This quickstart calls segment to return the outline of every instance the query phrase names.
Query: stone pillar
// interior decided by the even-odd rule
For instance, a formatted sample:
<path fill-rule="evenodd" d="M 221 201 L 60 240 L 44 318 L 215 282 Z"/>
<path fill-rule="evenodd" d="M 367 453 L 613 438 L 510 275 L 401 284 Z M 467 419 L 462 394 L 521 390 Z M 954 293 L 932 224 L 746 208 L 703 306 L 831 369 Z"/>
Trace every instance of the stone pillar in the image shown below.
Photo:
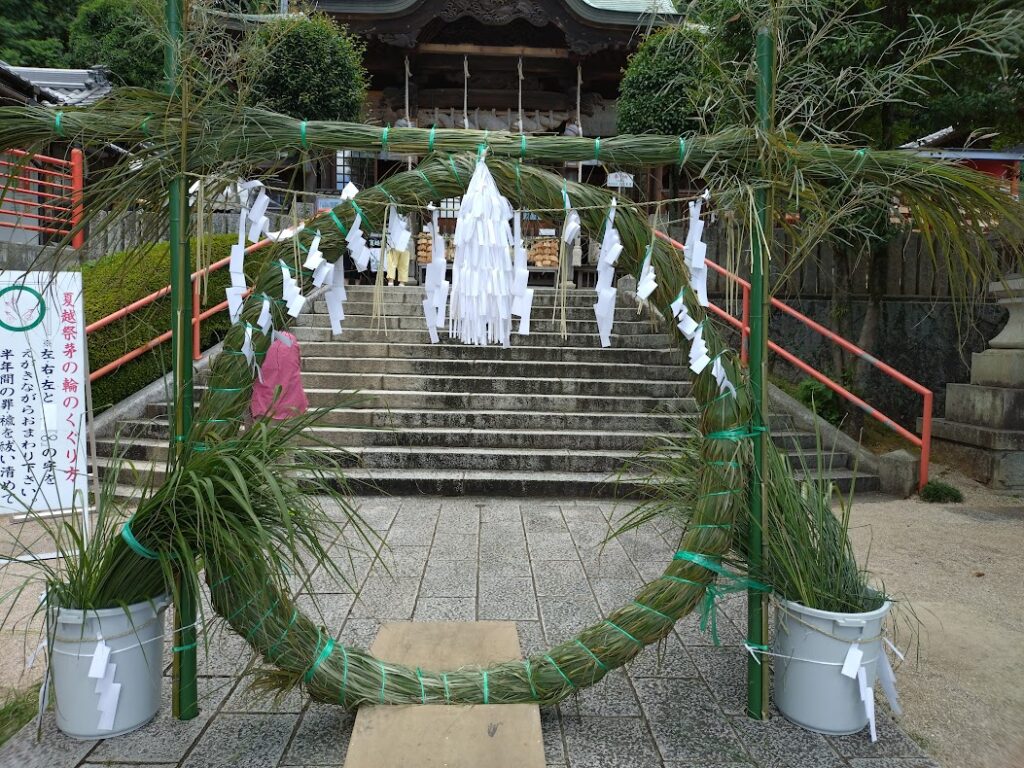
<path fill-rule="evenodd" d="M 1024 275 L 1010 275 L 1003 281 L 990 284 L 990 295 L 1009 311 L 1007 326 L 989 344 L 989 349 L 972 355 L 971 383 L 947 385 L 945 418 L 936 420 L 933 426 L 933 438 L 958 459 L 969 475 L 995 489 L 1024 490 Z"/>

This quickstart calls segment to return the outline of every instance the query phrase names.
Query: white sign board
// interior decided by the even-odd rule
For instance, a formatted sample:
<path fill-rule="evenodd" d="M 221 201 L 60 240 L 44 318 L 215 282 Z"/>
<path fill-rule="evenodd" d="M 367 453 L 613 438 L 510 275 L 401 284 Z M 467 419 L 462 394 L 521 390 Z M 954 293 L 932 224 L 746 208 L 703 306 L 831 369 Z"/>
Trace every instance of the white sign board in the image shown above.
<path fill-rule="evenodd" d="M 634 188 L 634 176 L 626 172 L 613 172 L 608 174 L 607 179 L 606 186 L 621 189 Z"/>
<path fill-rule="evenodd" d="M 77 508 L 84 511 L 87 487 L 86 425 L 85 421 L 88 368 L 85 359 L 84 319 L 81 274 L 73 272 L 52 273 L 1 271 L 0 276 L 0 515 Z"/>

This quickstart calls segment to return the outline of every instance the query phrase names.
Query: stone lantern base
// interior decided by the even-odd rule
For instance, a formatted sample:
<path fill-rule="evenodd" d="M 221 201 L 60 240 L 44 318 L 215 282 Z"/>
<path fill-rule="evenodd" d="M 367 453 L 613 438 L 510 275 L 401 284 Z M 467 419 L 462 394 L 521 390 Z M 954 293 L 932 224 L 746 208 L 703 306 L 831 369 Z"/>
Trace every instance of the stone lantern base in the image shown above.
<path fill-rule="evenodd" d="M 990 349 L 972 356 L 971 383 L 947 385 L 945 418 L 933 421 L 934 442 L 958 462 L 971 477 L 996 489 L 1024 490 L 1024 277 L 1016 275 L 990 285 L 990 292 L 1009 312 L 1009 320 L 1004 330 L 989 343 Z"/>

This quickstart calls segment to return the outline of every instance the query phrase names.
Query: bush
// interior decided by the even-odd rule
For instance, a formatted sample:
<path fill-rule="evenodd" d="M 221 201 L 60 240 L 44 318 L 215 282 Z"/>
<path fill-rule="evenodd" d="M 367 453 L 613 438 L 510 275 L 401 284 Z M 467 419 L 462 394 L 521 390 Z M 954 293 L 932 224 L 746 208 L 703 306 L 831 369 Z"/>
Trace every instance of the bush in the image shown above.
<path fill-rule="evenodd" d="M 133 302 L 167 286 L 170 278 L 170 257 L 168 243 L 159 243 L 141 254 L 137 251 L 113 253 L 82 267 L 86 323 L 94 322 Z M 95 371 L 167 331 L 171 326 L 171 297 L 166 297 L 90 335 L 88 340 L 90 370 Z M 145 387 L 171 370 L 171 347 L 169 342 L 160 345 L 98 380 L 93 386 L 93 409 L 98 413 Z M 201 326 L 203 350 L 220 341 L 231 325 L 225 310 L 203 321 Z M 226 268 L 210 274 L 204 301 L 202 290 L 199 296 L 204 309 L 225 301 L 224 289 L 231 283 Z M 210 262 L 228 257 L 236 235 L 210 237 Z M 247 266 L 251 281 L 256 271 L 255 259 L 248 259 Z"/>
<path fill-rule="evenodd" d="M 939 481 L 931 480 L 924 485 L 919 494 L 922 501 L 929 503 L 962 503 L 964 499 L 962 492 L 954 486 Z"/>
<path fill-rule="evenodd" d="M 367 86 L 367 75 L 362 62 L 364 44 L 328 16 L 316 14 L 304 19 L 283 18 L 263 24 L 257 32 L 257 46 L 250 63 L 254 67 L 252 91 L 254 99 L 267 108 L 301 119 L 318 120 L 358 121 L 361 115 Z"/>
<path fill-rule="evenodd" d="M 75 65 L 85 67 L 103 65 L 111 71 L 115 82 L 125 85 L 152 88 L 158 87 L 163 77 L 163 45 L 153 25 L 160 16 L 162 4 L 154 0 L 91 0 L 81 6 L 69 29 L 70 59 Z"/>
<path fill-rule="evenodd" d="M 816 379 L 807 378 L 800 381 L 797 387 L 796 397 L 802 403 L 811 409 L 814 413 L 834 426 L 839 427 L 843 421 L 846 415 L 844 404 L 840 396 Z"/>

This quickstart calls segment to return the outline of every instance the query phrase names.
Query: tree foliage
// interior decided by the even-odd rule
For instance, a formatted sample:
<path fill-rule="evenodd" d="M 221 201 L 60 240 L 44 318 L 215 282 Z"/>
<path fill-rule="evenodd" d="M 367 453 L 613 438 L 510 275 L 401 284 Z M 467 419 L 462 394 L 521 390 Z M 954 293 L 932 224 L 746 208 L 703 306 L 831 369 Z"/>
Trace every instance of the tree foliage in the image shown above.
<path fill-rule="evenodd" d="M 364 44 L 325 14 L 315 14 L 307 18 L 282 18 L 261 25 L 256 33 L 257 41 L 250 64 L 253 68 L 252 99 L 272 110 L 307 120 L 328 120 L 357 121 L 361 116 L 368 80 L 362 60 Z"/>
<path fill-rule="evenodd" d="M 0 0 L 0 59 L 10 64 L 19 66 L 58 67 L 67 64 L 67 30 L 78 9 L 78 0 L 57 3 L 40 0 Z"/>
<path fill-rule="evenodd" d="M 156 29 L 161 7 L 158 0 L 90 0 L 81 6 L 69 30 L 70 61 L 76 66 L 85 67 L 103 65 L 111 71 L 114 81 L 119 84 L 152 88 L 158 87 L 163 77 L 163 62 L 162 43 Z"/>

